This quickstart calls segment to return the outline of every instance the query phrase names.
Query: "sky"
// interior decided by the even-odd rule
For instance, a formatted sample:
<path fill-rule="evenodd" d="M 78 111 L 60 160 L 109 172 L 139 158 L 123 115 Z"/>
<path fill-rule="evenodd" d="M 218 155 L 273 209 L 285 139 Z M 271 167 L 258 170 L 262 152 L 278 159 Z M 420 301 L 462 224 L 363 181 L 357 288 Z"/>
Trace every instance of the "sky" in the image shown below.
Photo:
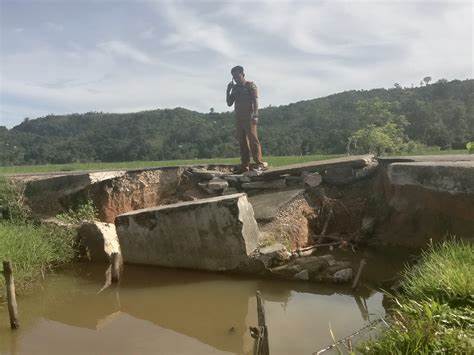
<path fill-rule="evenodd" d="M 388 88 L 399 82 L 404 87 L 418 86 L 422 77 L 431 76 L 434 81 L 443 78 L 450 80 L 473 78 L 473 29 L 474 1 L 336 1 L 280 1 L 276 0 L 264 1 L 188 1 L 36 0 L 0 0 L 0 126 L 12 127 L 22 122 L 25 117 L 34 118 L 52 114 L 80 113 L 93 111 L 110 112 L 126 112 L 181 107 L 208 113 L 212 106 L 217 112 L 230 110 L 225 103 L 225 89 L 231 78 L 230 69 L 236 65 L 244 66 L 247 79 L 256 82 L 260 95 L 260 107 L 281 105 L 354 89 Z"/>

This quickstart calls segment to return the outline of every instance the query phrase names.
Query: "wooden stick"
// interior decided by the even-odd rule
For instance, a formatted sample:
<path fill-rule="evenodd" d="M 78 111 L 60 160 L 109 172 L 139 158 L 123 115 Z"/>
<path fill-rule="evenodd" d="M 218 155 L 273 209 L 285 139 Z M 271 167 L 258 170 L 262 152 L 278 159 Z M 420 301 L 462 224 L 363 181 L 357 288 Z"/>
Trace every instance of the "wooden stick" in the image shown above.
<path fill-rule="evenodd" d="M 352 286 L 352 289 L 355 289 L 357 287 L 359 280 L 360 277 L 363 269 L 366 264 L 366 260 L 364 259 L 363 258 L 360 262 L 359 268 L 355 278 L 354 279 Z"/>
<path fill-rule="evenodd" d="M 7 297 L 8 307 L 10 319 L 10 325 L 12 329 L 16 329 L 19 327 L 18 314 L 17 304 L 16 299 L 14 279 L 12 271 L 11 261 L 3 261 L 3 272 L 5 279 L 6 283 Z"/>
<path fill-rule="evenodd" d="M 254 347 L 254 355 L 269 355 L 268 332 L 267 327 L 265 323 L 265 312 L 260 292 L 258 291 L 256 292 L 257 304 L 258 327 L 250 327 L 250 331 L 251 335 L 255 340 Z"/>
<path fill-rule="evenodd" d="M 111 255 L 111 282 L 114 283 L 118 283 L 120 279 L 121 273 L 121 268 L 122 266 L 120 253 L 114 252 Z"/>

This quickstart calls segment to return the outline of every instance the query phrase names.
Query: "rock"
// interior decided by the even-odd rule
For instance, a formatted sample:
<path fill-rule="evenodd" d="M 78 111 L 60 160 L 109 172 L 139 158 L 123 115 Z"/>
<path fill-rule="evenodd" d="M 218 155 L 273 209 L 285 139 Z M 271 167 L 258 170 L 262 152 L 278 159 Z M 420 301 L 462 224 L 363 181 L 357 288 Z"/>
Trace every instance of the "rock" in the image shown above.
<path fill-rule="evenodd" d="M 286 184 L 285 179 L 276 179 L 278 180 L 262 181 L 257 181 L 253 182 L 245 183 L 242 184 L 242 188 L 245 190 L 256 189 L 282 189 L 286 187 Z"/>
<path fill-rule="evenodd" d="M 250 178 L 255 177 L 262 175 L 263 171 L 264 170 L 256 169 L 252 169 L 244 173 L 244 176 L 246 176 Z"/>
<path fill-rule="evenodd" d="M 83 222 L 78 230 L 78 236 L 81 246 L 85 248 L 85 251 L 91 261 L 108 262 L 110 255 L 114 252 L 121 254 L 121 249 L 114 224 L 98 222 Z"/>
<path fill-rule="evenodd" d="M 375 218 L 373 217 L 365 217 L 362 219 L 361 226 L 361 232 L 366 235 L 368 234 L 372 234 L 374 232 L 375 222 Z"/>
<path fill-rule="evenodd" d="M 294 264 L 286 264 L 281 266 L 275 267 L 270 269 L 271 273 L 285 278 L 293 278 L 295 274 L 299 273 L 302 269 L 300 265 Z"/>
<path fill-rule="evenodd" d="M 207 188 L 214 192 L 223 192 L 227 189 L 229 185 L 227 181 L 223 179 L 219 178 L 214 178 L 207 183 Z"/>
<path fill-rule="evenodd" d="M 316 249 L 309 249 L 311 250 L 306 250 L 302 251 L 298 250 L 297 253 L 298 256 L 300 257 L 304 257 L 311 256 L 315 250 Z"/>
<path fill-rule="evenodd" d="M 332 278 L 334 282 L 339 283 L 347 283 L 351 281 L 353 276 L 353 270 L 350 268 L 345 268 L 334 273 Z"/>
<path fill-rule="evenodd" d="M 303 180 L 305 185 L 311 188 L 316 187 L 320 185 L 322 181 L 322 176 L 318 173 L 306 173 L 305 175 L 304 173 Z"/>
<path fill-rule="evenodd" d="M 319 258 L 325 260 L 329 266 L 332 266 L 336 264 L 337 263 L 334 256 L 332 255 L 321 255 L 323 256 L 319 256 Z"/>
<path fill-rule="evenodd" d="M 203 169 L 197 168 L 192 168 L 190 169 L 192 176 L 196 177 L 200 180 L 209 180 L 213 179 L 217 177 L 221 177 L 224 173 L 217 171 Z"/>
<path fill-rule="evenodd" d="M 258 258 L 264 263 L 266 267 L 272 267 L 276 265 L 280 265 L 280 264 L 289 260 L 291 256 L 291 254 L 283 244 L 279 243 L 276 243 L 269 246 L 260 249 Z"/>
<path fill-rule="evenodd" d="M 328 263 L 326 259 L 318 256 L 310 256 L 308 257 L 302 257 L 295 260 L 295 264 L 299 265 L 302 269 L 306 269 L 311 274 L 317 274 L 324 270 L 327 266 L 328 268 Z"/>
<path fill-rule="evenodd" d="M 308 270 L 303 270 L 292 276 L 296 279 L 301 280 L 305 280 L 303 281 L 309 280 L 309 274 Z"/>
<path fill-rule="evenodd" d="M 210 270 L 215 271 L 234 270 L 238 268 L 240 264 L 247 262 L 251 253 L 257 248 L 258 232 L 258 227 L 254 217 L 253 210 L 244 193 L 203 199 L 196 201 L 179 203 L 135 211 L 118 216 L 115 221 L 123 255 L 124 261 L 130 263 L 171 267 Z"/>

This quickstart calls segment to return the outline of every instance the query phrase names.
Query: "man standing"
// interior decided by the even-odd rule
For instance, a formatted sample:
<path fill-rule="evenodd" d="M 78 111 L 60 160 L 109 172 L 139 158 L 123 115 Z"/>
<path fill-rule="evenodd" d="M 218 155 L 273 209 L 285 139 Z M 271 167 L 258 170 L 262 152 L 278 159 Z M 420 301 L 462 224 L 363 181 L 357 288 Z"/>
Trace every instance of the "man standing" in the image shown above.
<path fill-rule="evenodd" d="M 240 146 L 241 162 L 240 174 L 249 171 L 250 165 L 250 154 L 252 154 L 253 159 L 256 164 L 258 169 L 263 170 L 269 165 L 262 160 L 261 146 L 257 134 L 258 112 L 258 98 L 257 87 L 253 82 L 245 80 L 244 71 L 242 66 L 236 66 L 231 69 L 233 80 L 228 84 L 226 94 L 226 99 L 228 106 L 232 106 L 235 102 L 236 129 L 237 137 Z"/>

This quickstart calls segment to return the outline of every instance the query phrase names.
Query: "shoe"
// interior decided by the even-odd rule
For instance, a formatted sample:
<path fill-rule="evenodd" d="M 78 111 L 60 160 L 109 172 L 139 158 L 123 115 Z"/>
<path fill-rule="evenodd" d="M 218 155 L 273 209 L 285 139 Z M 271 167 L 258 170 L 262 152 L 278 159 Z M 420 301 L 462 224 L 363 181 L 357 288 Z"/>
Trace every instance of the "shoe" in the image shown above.
<path fill-rule="evenodd" d="M 268 163 L 266 162 L 262 162 L 258 164 L 257 165 L 257 169 L 261 170 L 262 171 L 267 170 L 268 168 Z"/>
<path fill-rule="evenodd" d="M 243 174 L 249 172 L 249 170 L 250 170 L 248 166 L 246 167 L 241 166 L 233 171 L 235 172 L 233 173 L 238 174 Z"/>

